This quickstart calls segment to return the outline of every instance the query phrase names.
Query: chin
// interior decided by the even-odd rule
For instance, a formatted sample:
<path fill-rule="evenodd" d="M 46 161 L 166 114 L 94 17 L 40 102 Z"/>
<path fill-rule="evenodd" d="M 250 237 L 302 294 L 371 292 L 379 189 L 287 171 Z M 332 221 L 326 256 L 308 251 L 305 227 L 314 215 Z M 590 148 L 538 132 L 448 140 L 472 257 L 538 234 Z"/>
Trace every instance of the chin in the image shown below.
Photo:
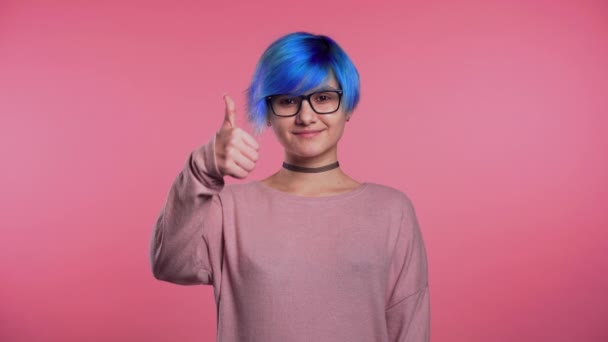
<path fill-rule="evenodd" d="M 299 149 L 297 148 L 291 148 L 290 150 L 289 148 L 289 153 L 300 157 L 304 157 L 308 158 L 317 156 L 322 153 L 322 149 L 312 148 Z"/>
<path fill-rule="evenodd" d="M 332 148 L 320 145 L 315 145 L 317 146 L 308 146 L 297 148 L 299 147 L 294 147 L 289 150 L 290 153 L 299 156 L 299 157 L 308 158 L 316 157 L 325 153 Z"/>

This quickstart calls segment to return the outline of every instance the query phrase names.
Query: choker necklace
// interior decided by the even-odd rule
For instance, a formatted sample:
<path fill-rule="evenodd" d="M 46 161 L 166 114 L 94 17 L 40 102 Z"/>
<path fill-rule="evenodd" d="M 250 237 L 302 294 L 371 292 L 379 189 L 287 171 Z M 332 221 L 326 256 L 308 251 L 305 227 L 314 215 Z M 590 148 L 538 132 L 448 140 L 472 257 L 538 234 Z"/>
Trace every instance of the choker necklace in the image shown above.
<path fill-rule="evenodd" d="M 298 166 L 290 164 L 284 161 L 282 166 L 287 169 L 292 171 L 309 173 L 313 173 L 327 171 L 339 167 L 339 162 L 337 161 L 331 164 L 329 164 L 324 166 L 311 168 L 307 167 Z"/>

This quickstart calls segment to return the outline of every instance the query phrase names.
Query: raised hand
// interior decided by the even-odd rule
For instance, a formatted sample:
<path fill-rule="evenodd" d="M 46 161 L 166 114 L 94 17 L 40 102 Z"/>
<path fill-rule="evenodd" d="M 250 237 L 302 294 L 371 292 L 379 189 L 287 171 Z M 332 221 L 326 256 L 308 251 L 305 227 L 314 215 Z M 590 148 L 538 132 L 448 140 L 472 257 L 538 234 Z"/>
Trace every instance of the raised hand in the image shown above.
<path fill-rule="evenodd" d="M 225 106 L 225 113 L 223 122 L 220 129 L 216 134 L 215 150 L 218 167 L 223 176 L 228 175 L 241 179 L 246 178 L 254 168 L 259 156 L 258 152 L 259 145 L 253 136 L 236 125 L 236 113 L 234 101 L 228 95 L 224 95 Z"/>

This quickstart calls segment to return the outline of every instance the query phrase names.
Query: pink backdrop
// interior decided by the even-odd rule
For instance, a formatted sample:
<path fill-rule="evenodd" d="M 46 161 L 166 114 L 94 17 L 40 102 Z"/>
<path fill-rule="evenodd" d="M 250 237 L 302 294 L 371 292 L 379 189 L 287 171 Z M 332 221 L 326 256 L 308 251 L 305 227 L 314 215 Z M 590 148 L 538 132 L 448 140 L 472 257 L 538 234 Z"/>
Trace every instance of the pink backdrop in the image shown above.
<path fill-rule="evenodd" d="M 153 279 L 147 252 L 152 227 L 172 182 L 192 149 L 207 141 L 224 119 L 222 92 L 231 93 L 237 104 L 238 122 L 245 127 L 244 92 L 260 54 L 271 41 L 288 32 L 302 30 L 331 35 L 347 50 L 362 75 L 362 98 L 340 144 L 340 165 L 357 180 L 383 183 L 405 191 L 415 203 L 429 256 L 433 341 L 608 341 L 608 266 L 608 4 L 604 1 L 399 1 L 392 2 L 288 1 L 213 2 L 197 1 L 82 1 L 0 1 L 0 74 L 1 224 L 0 341 L 215 341 L 216 318 L 211 286 L 178 286 Z M 279 169 L 283 153 L 270 130 L 260 137 L 261 158 L 250 180 L 263 178 Z M 241 182 L 227 176 L 227 183 Z"/>

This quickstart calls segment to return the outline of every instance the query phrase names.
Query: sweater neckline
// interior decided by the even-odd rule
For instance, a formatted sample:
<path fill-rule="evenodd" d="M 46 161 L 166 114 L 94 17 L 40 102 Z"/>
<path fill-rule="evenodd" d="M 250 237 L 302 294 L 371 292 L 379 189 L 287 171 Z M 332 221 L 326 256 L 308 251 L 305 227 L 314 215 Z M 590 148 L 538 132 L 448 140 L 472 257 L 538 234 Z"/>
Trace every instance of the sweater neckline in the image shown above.
<path fill-rule="evenodd" d="M 331 195 L 319 196 L 309 196 L 297 195 L 285 192 L 271 187 L 263 183 L 259 180 L 255 180 L 257 181 L 253 181 L 254 184 L 265 191 L 279 197 L 289 200 L 293 200 L 303 202 L 320 202 L 341 200 L 349 198 L 355 196 L 363 191 L 368 187 L 369 183 L 367 182 L 363 182 L 356 188 L 346 192 Z"/>

